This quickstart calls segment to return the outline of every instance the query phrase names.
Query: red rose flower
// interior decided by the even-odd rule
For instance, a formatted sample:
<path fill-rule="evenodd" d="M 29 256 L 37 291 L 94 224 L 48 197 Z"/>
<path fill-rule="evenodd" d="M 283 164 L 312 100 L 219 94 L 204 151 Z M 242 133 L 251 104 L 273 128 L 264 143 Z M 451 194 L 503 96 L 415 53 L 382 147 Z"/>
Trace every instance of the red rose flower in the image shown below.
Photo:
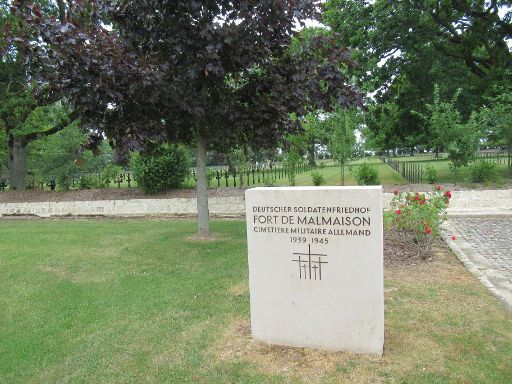
<path fill-rule="evenodd" d="M 419 196 L 417 193 L 415 196 L 415 200 L 418 201 L 419 201 Z"/>
<path fill-rule="evenodd" d="M 397 190 L 395 190 L 393 191 L 394 195 L 398 195 L 399 193 L 399 191 Z"/>
<path fill-rule="evenodd" d="M 428 227 L 425 228 L 425 233 L 428 235 L 432 234 L 431 233 L 431 229 Z"/>
<path fill-rule="evenodd" d="M 452 196 L 452 195 L 450 191 L 446 191 L 445 194 L 445 196 L 449 198 L 450 200 Z"/>
<path fill-rule="evenodd" d="M 397 211 L 396 209 L 396 214 L 399 215 L 401 214 L 401 210 L 399 208 Z"/>
<path fill-rule="evenodd" d="M 455 240 L 453 241 L 457 240 L 457 237 L 453 235 L 452 237 L 451 235 L 451 240 Z"/>

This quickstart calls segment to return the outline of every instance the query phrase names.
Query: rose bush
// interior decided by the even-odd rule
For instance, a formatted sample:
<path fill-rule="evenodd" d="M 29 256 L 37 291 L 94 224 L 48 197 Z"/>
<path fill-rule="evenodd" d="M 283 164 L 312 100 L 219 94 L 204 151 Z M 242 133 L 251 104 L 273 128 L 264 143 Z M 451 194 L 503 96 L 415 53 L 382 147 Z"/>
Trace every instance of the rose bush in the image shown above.
<path fill-rule="evenodd" d="M 422 259 L 426 259 L 432 246 L 434 240 L 440 236 L 441 225 L 447 218 L 446 210 L 452 195 L 450 191 L 437 186 L 433 192 L 429 194 L 425 194 L 394 191 L 394 196 L 390 204 L 390 209 L 385 212 L 384 219 L 385 225 L 396 237 L 397 241 L 400 240 L 410 242 L 416 246 L 417 253 Z"/>

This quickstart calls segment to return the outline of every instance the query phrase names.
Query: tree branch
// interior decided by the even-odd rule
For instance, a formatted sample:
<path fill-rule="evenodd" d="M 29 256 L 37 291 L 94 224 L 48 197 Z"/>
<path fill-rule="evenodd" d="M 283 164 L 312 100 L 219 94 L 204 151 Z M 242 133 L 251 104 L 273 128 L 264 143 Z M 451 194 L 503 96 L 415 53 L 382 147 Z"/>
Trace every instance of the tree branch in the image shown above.
<path fill-rule="evenodd" d="M 26 134 L 21 137 L 24 143 L 27 144 L 38 139 L 51 135 L 58 132 L 62 130 L 71 124 L 75 120 L 79 117 L 76 111 L 69 115 L 69 118 L 56 125 L 53 127 L 46 130 L 37 132 L 33 132 Z"/>

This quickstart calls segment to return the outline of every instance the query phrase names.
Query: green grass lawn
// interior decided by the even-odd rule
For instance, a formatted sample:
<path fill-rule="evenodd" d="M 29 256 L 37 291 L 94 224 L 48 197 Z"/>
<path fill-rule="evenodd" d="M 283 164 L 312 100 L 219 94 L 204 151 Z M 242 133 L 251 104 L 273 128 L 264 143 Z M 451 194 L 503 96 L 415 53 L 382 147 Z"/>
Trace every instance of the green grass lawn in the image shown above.
<path fill-rule="evenodd" d="M 413 156 L 405 155 L 394 157 L 390 157 L 391 159 L 401 161 L 399 162 L 421 161 L 440 161 L 447 158 L 448 154 L 444 153 L 440 153 L 439 157 L 441 158 L 437 159 L 433 159 L 434 155 L 430 153 L 426 154 L 416 154 Z"/>
<path fill-rule="evenodd" d="M 508 383 L 512 377 L 512 317 L 460 264 L 451 254 L 440 252 L 432 262 L 418 265 L 386 268 L 386 343 L 384 357 L 322 352 L 282 347 L 269 347 L 251 342 L 247 325 L 249 317 L 245 225 L 239 221 L 212 222 L 218 241 L 200 243 L 189 236 L 195 232 L 195 223 L 188 221 L 87 220 L 23 221 L 6 220 L 0 223 L 0 383 L 370 383 Z"/>
<path fill-rule="evenodd" d="M 401 185 L 406 183 L 405 179 L 388 166 L 379 161 L 380 163 L 369 161 L 368 162 L 373 164 L 378 170 L 380 179 L 382 184 L 396 184 Z M 339 165 L 333 165 L 329 166 L 319 167 L 314 171 L 321 173 L 324 177 L 326 181 L 325 185 L 330 186 L 337 186 L 341 185 L 341 170 Z M 363 161 L 357 161 L 345 166 L 345 185 L 358 185 L 355 178 L 350 170 L 356 171 L 356 169 Z M 311 172 L 296 174 L 296 186 L 312 186 L 313 184 Z M 283 186 L 289 185 L 288 179 L 280 179 L 275 182 L 274 185 Z"/>
<path fill-rule="evenodd" d="M 356 170 L 358 166 L 365 162 L 374 165 L 378 170 L 380 179 L 383 184 L 396 184 L 401 185 L 407 183 L 405 179 L 388 166 L 382 163 L 381 159 L 375 158 L 367 158 L 363 159 L 359 159 L 349 162 L 345 167 L 345 185 L 357 185 L 356 179 L 351 172 L 351 169 Z M 331 159 L 326 160 L 317 160 L 318 167 L 313 170 L 320 173 L 325 177 L 325 185 L 330 186 L 337 186 L 341 185 L 341 170 L 339 164 L 337 164 Z M 287 176 L 283 174 L 281 178 L 274 178 L 273 173 L 271 177 L 265 184 L 262 177 L 259 184 L 257 181 L 257 175 L 255 178 L 256 183 L 254 185 L 251 177 L 249 186 L 263 186 L 267 185 L 280 186 L 290 186 Z M 297 173 L 295 182 L 296 186 L 313 186 L 311 171 Z M 195 182 L 189 179 L 185 185 L 189 188 L 195 188 Z M 209 187 L 213 188 L 217 186 L 217 180 L 212 180 Z M 231 176 L 228 183 L 230 187 L 234 187 L 233 179 Z M 221 187 L 225 187 L 225 179 L 221 179 Z M 240 186 L 239 178 L 237 176 L 237 186 Z M 247 186 L 247 182 L 244 180 L 244 186 Z"/>
<path fill-rule="evenodd" d="M 414 157 L 407 157 L 397 158 L 398 161 L 403 162 L 408 162 L 412 161 L 423 166 L 430 165 L 436 169 L 438 178 L 438 183 L 454 183 L 454 176 L 449 167 L 449 160 L 422 160 L 419 155 Z M 503 181 L 509 180 L 508 172 L 506 163 L 502 162 L 497 164 L 499 176 Z M 461 168 L 458 178 L 457 183 L 467 183 L 467 176 L 468 168 Z"/>

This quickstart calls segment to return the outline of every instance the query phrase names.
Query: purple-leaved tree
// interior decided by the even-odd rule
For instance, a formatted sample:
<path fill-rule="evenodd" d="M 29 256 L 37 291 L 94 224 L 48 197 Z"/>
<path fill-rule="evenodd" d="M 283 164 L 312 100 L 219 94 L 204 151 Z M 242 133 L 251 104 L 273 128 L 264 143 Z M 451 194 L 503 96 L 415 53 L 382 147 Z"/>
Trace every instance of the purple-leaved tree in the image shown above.
<path fill-rule="evenodd" d="M 304 116 L 309 109 L 331 110 L 333 105 L 349 106 L 361 103 L 361 95 L 349 85 L 347 71 L 353 64 L 348 50 L 339 45 L 335 35 L 318 35 L 290 49 L 298 25 L 318 15 L 320 2 L 316 0 L 191 0 L 123 0 L 115 1 L 67 1 L 64 21 L 44 14 L 39 8 L 16 0 L 13 5 L 21 22 L 21 32 L 14 36 L 27 59 L 28 71 L 39 86 L 39 95 L 50 95 L 68 100 L 88 130 L 107 136 L 122 154 L 160 141 L 191 143 L 197 145 L 197 186 L 198 236 L 209 237 L 205 154 L 208 148 L 221 147 L 238 144 L 272 148 L 283 135 L 301 130 L 299 120 L 290 116 Z"/>

